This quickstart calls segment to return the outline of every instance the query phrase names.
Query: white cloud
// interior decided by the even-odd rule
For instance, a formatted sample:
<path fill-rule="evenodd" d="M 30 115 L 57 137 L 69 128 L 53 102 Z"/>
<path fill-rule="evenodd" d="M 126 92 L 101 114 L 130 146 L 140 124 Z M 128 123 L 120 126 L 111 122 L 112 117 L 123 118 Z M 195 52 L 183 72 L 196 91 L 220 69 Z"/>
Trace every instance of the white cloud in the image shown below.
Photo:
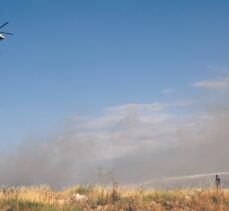
<path fill-rule="evenodd" d="M 164 109 L 164 104 L 160 103 L 152 103 L 150 104 L 126 104 L 119 106 L 113 107 L 106 109 L 109 111 L 123 113 L 128 112 L 145 111 L 158 111 Z"/>
<path fill-rule="evenodd" d="M 199 81 L 194 83 L 193 86 L 201 88 L 210 89 L 222 89 L 229 88 L 229 77 L 225 77 L 225 78 L 213 80 L 209 80 Z"/>
<path fill-rule="evenodd" d="M 133 113 L 131 112 L 137 113 L 141 113 L 156 112 L 164 110 L 171 107 L 184 107 L 189 106 L 193 103 L 192 102 L 191 100 L 187 100 L 183 99 L 185 100 L 180 100 L 169 103 L 160 103 L 158 102 L 146 104 L 139 104 L 135 103 L 129 104 L 125 104 L 120 106 L 112 107 L 105 109 L 109 112 L 112 112 L 116 114 L 116 115 L 119 114 Z"/>

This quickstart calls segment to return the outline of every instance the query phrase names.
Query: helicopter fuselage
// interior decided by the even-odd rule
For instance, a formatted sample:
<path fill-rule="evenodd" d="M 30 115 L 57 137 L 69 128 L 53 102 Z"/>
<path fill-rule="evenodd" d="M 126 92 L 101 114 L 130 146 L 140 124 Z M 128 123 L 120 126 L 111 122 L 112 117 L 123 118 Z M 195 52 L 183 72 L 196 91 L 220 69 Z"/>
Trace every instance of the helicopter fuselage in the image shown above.
<path fill-rule="evenodd" d="M 12 33 L 0 31 L 0 41 L 5 39 L 5 35 L 14 35 Z M 8 21 L 6 22 L 0 26 L 0 29 L 6 26 L 9 22 Z"/>
<path fill-rule="evenodd" d="M 5 36 L 1 34 L 0 35 L 0 40 L 6 39 L 5 38 Z"/>

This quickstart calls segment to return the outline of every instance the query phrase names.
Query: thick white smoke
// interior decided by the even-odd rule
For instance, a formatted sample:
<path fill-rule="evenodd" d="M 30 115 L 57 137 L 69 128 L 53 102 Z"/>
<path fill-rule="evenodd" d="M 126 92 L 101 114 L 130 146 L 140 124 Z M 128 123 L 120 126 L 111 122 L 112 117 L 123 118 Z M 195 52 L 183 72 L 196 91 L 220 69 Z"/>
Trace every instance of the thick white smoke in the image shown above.
<path fill-rule="evenodd" d="M 214 94 L 216 101 L 207 100 L 201 101 L 197 104 L 201 105 L 201 109 L 192 109 L 192 103 L 187 101 L 172 103 L 130 104 L 120 106 L 106 109 L 102 115 L 98 117 L 89 119 L 77 118 L 70 123 L 69 126 L 48 137 L 44 140 L 40 140 L 38 136 L 35 140 L 29 139 L 16 148 L 6 153 L 2 153 L 0 159 L 0 178 L 1 184 L 10 185 L 26 185 L 46 183 L 57 187 L 79 183 L 88 183 L 99 182 L 105 174 L 101 175 L 101 168 L 103 172 L 110 172 L 110 179 L 115 178 L 123 184 L 130 184 L 142 182 L 147 180 L 186 175 L 206 173 L 222 171 L 228 171 L 228 160 L 229 150 L 228 146 L 229 136 L 229 109 L 227 99 L 229 92 L 225 91 L 219 94 Z M 213 96 L 209 98 L 213 100 Z"/>

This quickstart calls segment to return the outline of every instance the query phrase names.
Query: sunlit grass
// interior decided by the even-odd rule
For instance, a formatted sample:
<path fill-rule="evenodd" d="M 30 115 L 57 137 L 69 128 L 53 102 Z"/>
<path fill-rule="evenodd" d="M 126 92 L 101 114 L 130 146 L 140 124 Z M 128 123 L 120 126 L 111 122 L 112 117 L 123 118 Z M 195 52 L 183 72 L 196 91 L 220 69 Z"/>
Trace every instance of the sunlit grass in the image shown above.
<path fill-rule="evenodd" d="M 47 186 L 41 186 L 6 188 L 0 190 L 0 210 L 47 210 L 51 211 L 70 210 L 74 211 L 81 210 L 153 210 L 157 211 L 162 210 L 195 210 L 199 211 L 206 210 L 206 211 L 211 210 L 223 211 L 229 210 L 229 191 L 221 189 L 217 191 L 215 188 L 197 188 L 177 189 L 164 191 L 160 190 L 156 190 L 127 188 L 121 188 L 116 185 L 112 187 L 94 186 L 90 185 L 88 186 L 75 186 L 56 191 Z"/>

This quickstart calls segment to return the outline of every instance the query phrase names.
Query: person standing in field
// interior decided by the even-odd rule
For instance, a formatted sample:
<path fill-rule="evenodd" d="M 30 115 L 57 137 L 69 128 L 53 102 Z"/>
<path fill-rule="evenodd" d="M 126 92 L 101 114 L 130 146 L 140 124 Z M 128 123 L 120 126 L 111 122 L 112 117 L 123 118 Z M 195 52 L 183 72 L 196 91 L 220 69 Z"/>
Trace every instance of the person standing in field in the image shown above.
<path fill-rule="evenodd" d="M 216 176 L 215 179 L 215 183 L 217 190 L 219 188 L 221 184 L 220 178 L 217 174 Z"/>

